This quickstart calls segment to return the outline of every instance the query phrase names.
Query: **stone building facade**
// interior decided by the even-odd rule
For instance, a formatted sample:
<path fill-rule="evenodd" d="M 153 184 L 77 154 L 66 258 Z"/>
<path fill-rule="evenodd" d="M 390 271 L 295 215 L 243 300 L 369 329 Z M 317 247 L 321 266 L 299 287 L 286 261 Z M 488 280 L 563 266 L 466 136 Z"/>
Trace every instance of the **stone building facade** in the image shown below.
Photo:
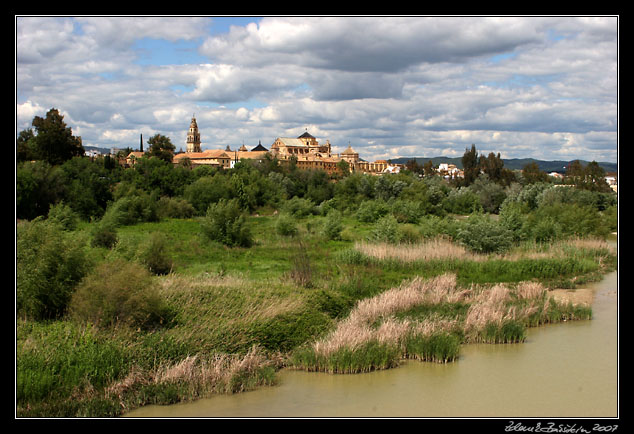
<path fill-rule="evenodd" d="M 186 152 L 174 155 L 173 164 L 204 165 L 231 168 L 242 158 L 261 160 L 268 154 L 277 159 L 284 164 L 293 161 L 299 169 L 323 170 L 330 174 L 340 173 L 342 168 L 341 161 L 347 162 L 350 172 L 360 172 L 372 174 L 379 174 L 389 172 L 391 167 L 386 160 L 379 160 L 372 163 L 360 159 L 358 153 L 351 148 L 350 143 L 346 150 L 339 154 L 333 154 L 330 143 L 327 139 L 325 144 L 320 144 L 316 138 L 306 131 L 296 138 L 284 137 L 276 138 L 269 151 L 260 145 L 250 151 L 243 145 L 236 151 L 232 151 L 229 146 L 224 150 L 201 150 L 201 137 L 195 117 L 193 115 L 187 135 Z"/>

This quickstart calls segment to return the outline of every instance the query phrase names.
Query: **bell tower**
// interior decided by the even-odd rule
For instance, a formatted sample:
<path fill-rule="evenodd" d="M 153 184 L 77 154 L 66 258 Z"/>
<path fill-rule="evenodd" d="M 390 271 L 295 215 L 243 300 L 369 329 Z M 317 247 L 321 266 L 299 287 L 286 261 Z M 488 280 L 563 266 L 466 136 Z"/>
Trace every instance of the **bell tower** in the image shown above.
<path fill-rule="evenodd" d="M 193 116 L 190 125 L 189 130 L 187 135 L 186 152 L 190 153 L 193 152 L 201 152 L 201 146 L 200 135 L 197 124 L 195 116 Z"/>

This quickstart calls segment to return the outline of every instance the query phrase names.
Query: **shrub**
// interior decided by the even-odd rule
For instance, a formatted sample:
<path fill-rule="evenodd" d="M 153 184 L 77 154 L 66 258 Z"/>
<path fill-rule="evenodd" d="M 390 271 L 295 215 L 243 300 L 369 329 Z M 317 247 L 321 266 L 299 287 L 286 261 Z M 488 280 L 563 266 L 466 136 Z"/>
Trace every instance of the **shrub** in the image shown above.
<path fill-rule="evenodd" d="M 101 264 L 82 281 L 73 295 L 70 305 L 71 317 L 76 320 L 88 322 L 100 327 L 108 327 L 121 324 L 144 328 L 168 323 L 172 316 L 170 310 L 159 294 L 153 282 L 151 274 L 139 264 L 119 259 L 111 262 L 105 262 Z"/>
<path fill-rule="evenodd" d="M 449 217 L 443 218 L 433 215 L 422 217 L 419 224 L 419 232 L 423 238 L 435 238 L 446 235 L 452 238 L 456 238 L 460 227 L 457 220 Z"/>
<path fill-rule="evenodd" d="M 141 258 L 143 262 L 147 267 L 149 271 L 157 275 L 164 275 L 170 273 L 173 267 L 173 262 L 168 253 L 166 238 L 163 234 L 157 233 L 153 233 L 150 238 L 141 255 Z"/>
<path fill-rule="evenodd" d="M 157 201 L 149 194 L 142 192 L 134 195 L 124 196 L 118 199 L 109 206 L 102 220 L 106 221 L 114 226 L 131 225 L 141 222 L 154 222 L 159 220 Z"/>
<path fill-rule="evenodd" d="M 94 224 L 92 231 L 92 236 L 91 245 L 94 247 L 102 247 L 110 249 L 116 245 L 118 241 L 118 238 L 115 226 L 111 223 L 107 221 L 101 221 Z"/>
<path fill-rule="evenodd" d="M 285 202 L 281 210 L 295 217 L 301 218 L 306 217 L 310 215 L 318 214 L 318 209 L 312 201 L 308 199 L 300 198 L 296 196 L 291 199 Z"/>
<path fill-rule="evenodd" d="M 292 257 L 292 266 L 290 274 L 291 279 L 299 286 L 307 287 L 307 288 L 312 286 L 312 270 L 309 257 L 304 243 L 300 240 L 297 251 Z"/>
<path fill-rule="evenodd" d="M 50 223 L 54 223 L 60 225 L 64 230 L 68 230 L 70 231 L 74 230 L 77 226 L 79 218 L 77 214 L 67 205 L 61 202 L 51 206 L 49 210 L 47 219 Z"/>
<path fill-rule="evenodd" d="M 385 202 L 381 200 L 368 200 L 361 203 L 356 213 L 356 218 L 361 222 L 367 222 L 365 223 L 375 222 L 381 218 L 389 213 L 389 208 Z"/>
<path fill-rule="evenodd" d="M 501 225 L 512 232 L 514 241 L 519 241 L 525 239 L 527 235 L 524 230 L 524 227 L 526 219 L 522 211 L 522 206 L 520 203 L 512 201 L 505 201 L 501 208 L 500 207 L 499 220 Z"/>
<path fill-rule="evenodd" d="M 419 204 L 413 201 L 398 199 L 400 200 L 396 200 L 392 203 L 391 210 L 392 215 L 396 218 L 399 223 L 418 223 L 419 220 L 423 213 Z"/>
<path fill-rule="evenodd" d="M 470 214 L 474 212 L 480 211 L 482 207 L 479 196 L 469 187 L 462 187 L 451 190 L 443 203 L 445 209 L 449 212 L 457 214 Z"/>
<path fill-rule="evenodd" d="M 502 253 L 508 250 L 512 245 L 513 235 L 509 230 L 484 216 L 478 215 L 472 215 L 458 233 L 458 238 L 466 247 L 475 252 L 480 253 Z"/>
<path fill-rule="evenodd" d="M 341 238 L 341 231 L 343 230 L 342 217 L 342 213 L 336 210 L 331 210 L 328 214 L 326 220 L 324 230 L 324 235 L 330 240 L 337 240 Z"/>
<path fill-rule="evenodd" d="M 228 200 L 222 199 L 218 203 L 210 205 L 207 211 L 205 219 L 201 222 L 201 228 L 204 235 L 210 240 L 219 242 L 228 246 L 237 246 L 248 247 L 252 245 L 252 236 L 249 228 L 245 223 L 245 218 L 237 200 L 235 199 Z"/>
<path fill-rule="evenodd" d="M 182 198 L 172 198 L 165 196 L 158 201 L 158 215 L 162 218 L 190 218 L 195 215 L 196 211 L 190 202 Z"/>
<path fill-rule="evenodd" d="M 378 220 L 373 229 L 369 238 L 373 241 L 395 243 L 399 241 L 399 233 L 398 222 L 392 215 L 388 215 Z"/>
<path fill-rule="evenodd" d="M 66 310 L 75 286 L 80 282 L 88 270 L 90 263 L 84 251 L 84 243 L 77 240 L 76 236 L 65 232 L 57 225 L 51 224 L 44 221 L 36 221 L 25 223 L 21 223 L 17 226 L 16 289 L 16 309 L 18 314 L 37 320 L 54 319 L 63 316 Z"/>
<path fill-rule="evenodd" d="M 546 217 L 537 219 L 537 220 L 532 227 L 531 235 L 534 240 L 538 242 L 547 242 L 552 241 L 560 237 L 561 231 L 561 227 L 552 217 Z"/>
<path fill-rule="evenodd" d="M 260 320 L 253 323 L 249 331 L 252 337 L 264 348 L 271 351 L 289 351 L 324 333 L 331 325 L 331 319 L 327 314 L 314 310 L 304 309 L 300 311 L 283 313 L 269 319 Z"/>
<path fill-rule="evenodd" d="M 399 229 L 399 235 L 398 237 L 400 242 L 405 243 L 415 243 L 419 241 L 422 237 L 421 233 L 415 225 L 411 224 L 403 224 Z"/>
<path fill-rule="evenodd" d="M 187 201 L 192 204 L 198 215 L 203 215 L 211 204 L 215 203 L 222 199 L 229 199 L 232 187 L 229 178 L 221 174 L 216 174 L 212 176 L 203 176 L 188 186 L 185 190 L 184 196 Z"/>
<path fill-rule="evenodd" d="M 275 229 L 278 234 L 284 236 L 293 236 L 297 235 L 298 231 L 295 219 L 290 215 L 285 213 L 281 213 L 277 218 L 275 225 Z"/>

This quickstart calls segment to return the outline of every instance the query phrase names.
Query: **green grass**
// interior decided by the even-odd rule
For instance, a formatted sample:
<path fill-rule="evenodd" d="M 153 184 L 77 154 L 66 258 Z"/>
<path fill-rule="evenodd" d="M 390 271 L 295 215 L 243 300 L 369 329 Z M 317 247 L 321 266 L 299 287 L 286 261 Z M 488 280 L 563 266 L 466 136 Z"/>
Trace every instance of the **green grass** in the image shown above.
<path fill-rule="evenodd" d="M 276 369 L 287 366 L 331 372 L 358 372 L 395 367 L 404 358 L 444 362 L 456 360 L 465 336 L 458 331 L 425 337 L 412 335 L 398 345 L 370 341 L 355 349 L 343 348 L 324 359 L 310 350 L 310 344 L 334 329 L 338 321 L 347 317 L 357 301 L 375 296 L 415 275 L 430 277 L 449 272 L 456 273 L 459 286 L 487 285 L 537 279 L 548 284 L 570 285 L 597 278 L 605 269 L 616 265 L 615 255 L 590 249 L 569 249 L 564 256 L 534 259 L 491 258 L 483 261 L 459 259 L 406 263 L 393 260 L 379 261 L 353 250 L 355 241 L 366 239 L 372 228 L 345 216 L 341 240 L 330 241 L 320 233 L 325 217 L 315 216 L 297 220 L 298 234 L 294 237 L 282 236 L 275 231 L 276 216 L 248 217 L 254 241 L 251 248 L 231 248 L 205 240 L 200 231 L 200 219 L 171 219 L 117 228 L 118 244 L 112 249 L 86 246 L 86 253 L 93 263 L 119 258 L 138 262 L 153 233 L 162 233 L 167 239 L 167 254 L 174 263 L 172 275 L 152 277 L 175 318 L 169 326 L 142 331 L 123 327 L 104 330 L 63 319 L 50 322 L 17 321 L 16 375 L 17 416 L 24 417 L 116 416 L 129 409 L 148 404 L 166 404 L 207 396 L 212 393 L 233 393 L 273 383 Z M 207 387 L 194 380 L 172 382 L 154 382 L 149 380 L 163 370 L 192 356 L 209 363 L 218 355 L 244 357 L 257 345 L 264 357 L 256 368 L 236 372 L 216 385 Z M 525 323 L 506 323 L 485 329 L 480 338 L 488 342 L 522 342 L 527 326 L 572 319 L 591 318 L 591 309 L 569 305 L 552 305 L 535 314 Z M 398 314 L 397 318 L 419 321 L 432 317 L 463 320 L 469 307 L 467 303 L 444 303 L 432 306 L 423 305 Z M 294 259 L 299 251 L 299 239 L 303 243 L 310 267 L 310 285 L 297 285 L 292 278 Z M 76 231 L 79 235 L 91 233 L 91 224 L 81 223 Z M 115 385 L 122 390 L 117 393 L 107 392 Z"/>

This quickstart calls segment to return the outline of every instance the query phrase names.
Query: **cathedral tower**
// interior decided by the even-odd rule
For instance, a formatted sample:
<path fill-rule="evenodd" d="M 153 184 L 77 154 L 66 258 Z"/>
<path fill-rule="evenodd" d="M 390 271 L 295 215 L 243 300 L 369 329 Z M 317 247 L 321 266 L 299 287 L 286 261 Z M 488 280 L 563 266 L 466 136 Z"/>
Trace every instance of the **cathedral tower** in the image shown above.
<path fill-rule="evenodd" d="M 186 152 L 190 153 L 193 152 L 201 152 L 201 146 L 200 135 L 195 117 L 193 116 L 190 124 L 189 131 L 187 135 Z"/>

